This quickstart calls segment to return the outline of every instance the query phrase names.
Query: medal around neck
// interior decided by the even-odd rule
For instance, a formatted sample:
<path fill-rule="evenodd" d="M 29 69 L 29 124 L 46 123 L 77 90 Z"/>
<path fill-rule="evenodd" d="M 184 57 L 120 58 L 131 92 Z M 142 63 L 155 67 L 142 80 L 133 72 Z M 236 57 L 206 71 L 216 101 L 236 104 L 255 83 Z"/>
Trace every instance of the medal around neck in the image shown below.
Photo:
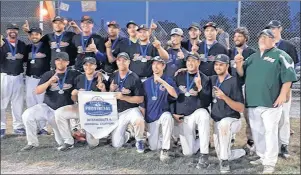
<path fill-rule="evenodd" d="M 35 64 L 35 60 L 31 60 L 30 62 L 31 64 Z"/>
<path fill-rule="evenodd" d="M 213 103 L 217 103 L 217 99 L 215 97 L 213 100 Z"/>
<path fill-rule="evenodd" d="M 185 95 L 187 97 L 191 96 L 192 95 L 188 92 L 186 92 Z"/>
<path fill-rule="evenodd" d="M 58 48 L 57 47 L 56 52 L 61 52 L 60 48 Z"/>
<path fill-rule="evenodd" d="M 156 101 L 154 100 L 157 100 L 157 98 L 158 97 L 154 96 L 153 95 L 152 100 Z"/>
<path fill-rule="evenodd" d="M 141 60 L 141 62 L 147 62 L 147 59 L 144 57 L 142 57 Z"/>
<path fill-rule="evenodd" d="M 64 94 L 64 91 L 62 89 L 57 92 L 60 94 Z"/>

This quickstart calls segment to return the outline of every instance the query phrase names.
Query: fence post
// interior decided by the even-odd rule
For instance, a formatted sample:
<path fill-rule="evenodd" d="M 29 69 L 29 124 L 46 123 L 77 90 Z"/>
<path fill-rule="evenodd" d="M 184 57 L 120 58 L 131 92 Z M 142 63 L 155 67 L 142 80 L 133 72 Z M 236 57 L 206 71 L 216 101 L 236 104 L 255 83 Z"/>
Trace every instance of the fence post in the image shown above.
<path fill-rule="evenodd" d="M 149 23 L 148 25 L 149 19 L 149 1 L 146 1 L 146 8 L 145 12 L 147 13 L 145 15 L 146 19 L 145 17 L 146 23 L 145 22 L 146 26 L 150 27 L 149 26 Z"/>
<path fill-rule="evenodd" d="M 237 19 L 237 27 L 240 27 L 241 23 L 241 1 L 238 1 L 238 6 Z"/>
<path fill-rule="evenodd" d="M 44 6 L 43 5 L 43 1 L 40 1 L 39 4 L 40 9 L 39 12 L 39 29 L 40 27 L 43 31 L 43 12 L 42 14 Z"/>

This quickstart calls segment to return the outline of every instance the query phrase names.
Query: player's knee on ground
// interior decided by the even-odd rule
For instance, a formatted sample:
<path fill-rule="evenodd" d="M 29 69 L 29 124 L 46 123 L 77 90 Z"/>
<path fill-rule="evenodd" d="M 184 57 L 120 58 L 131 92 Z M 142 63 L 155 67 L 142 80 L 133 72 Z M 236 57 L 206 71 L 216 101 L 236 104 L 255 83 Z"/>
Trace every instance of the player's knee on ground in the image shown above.
<path fill-rule="evenodd" d="M 34 118 L 35 113 L 39 112 L 37 111 L 36 111 L 34 107 L 33 107 L 26 109 L 22 115 L 22 119 L 25 125 L 27 123 L 35 122 L 35 116 Z"/>

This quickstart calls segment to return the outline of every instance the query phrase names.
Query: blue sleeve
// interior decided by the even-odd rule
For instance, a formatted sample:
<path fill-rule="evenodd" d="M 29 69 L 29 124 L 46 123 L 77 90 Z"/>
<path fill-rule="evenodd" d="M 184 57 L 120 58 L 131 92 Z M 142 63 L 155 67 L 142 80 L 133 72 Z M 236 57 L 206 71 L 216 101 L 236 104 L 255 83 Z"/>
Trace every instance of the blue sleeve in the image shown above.
<path fill-rule="evenodd" d="M 98 61 L 105 62 L 107 59 L 106 54 L 103 53 L 99 51 L 97 51 L 97 54 L 96 52 L 95 56 Z"/>
<path fill-rule="evenodd" d="M 168 80 L 167 78 L 167 83 L 174 88 L 177 94 L 178 97 L 180 93 L 179 89 L 176 84 L 174 80 L 170 78 Z M 172 97 L 169 93 L 168 98 L 169 102 L 172 102 L 177 100 L 177 98 Z"/>

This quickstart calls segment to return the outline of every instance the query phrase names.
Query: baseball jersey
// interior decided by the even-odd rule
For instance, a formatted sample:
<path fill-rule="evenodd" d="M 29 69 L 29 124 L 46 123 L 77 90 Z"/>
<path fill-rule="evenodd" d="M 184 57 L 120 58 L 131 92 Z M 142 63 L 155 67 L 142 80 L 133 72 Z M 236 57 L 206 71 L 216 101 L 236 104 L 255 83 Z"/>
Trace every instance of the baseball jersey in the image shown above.
<path fill-rule="evenodd" d="M 88 90 L 91 91 L 98 91 L 100 92 L 101 90 L 97 88 L 97 86 L 98 80 L 97 82 L 98 77 L 96 76 L 91 80 L 87 80 L 85 74 L 81 74 L 77 76 L 74 81 L 75 81 L 75 89 L 80 90 L 80 89 L 84 89 L 88 91 Z M 106 86 L 108 85 L 106 80 L 103 77 L 103 82 Z"/>
<path fill-rule="evenodd" d="M 120 92 L 124 95 L 129 96 L 144 96 L 144 91 L 142 83 L 139 77 L 134 72 L 130 71 L 128 73 L 126 77 L 122 79 L 121 79 L 119 75 L 119 71 L 117 71 L 112 74 L 109 79 L 109 84 L 111 84 L 114 79 L 114 84 L 118 84 L 118 88 L 114 91 L 116 92 Z M 122 112 L 126 110 L 132 108 L 140 106 L 138 104 L 130 103 L 127 102 L 122 100 L 117 100 L 117 104 L 118 112 Z"/>
<path fill-rule="evenodd" d="M 191 52 L 192 44 L 190 41 L 191 40 L 185 40 L 187 41 L 182 41 L 181 44 L 181 46 L 187 50 L 187 51 Z M 200 41 L 199 41 L 198 45 L 202 42 Z"/>
<path fill-rule="evenodd" d="M 184 58 L 182 59 L 178 58 L 177 53 L 178 55 L 179 49 L 173 49 L 171 48 L 167 50 L 168 54 L 169 54 L 169 58 L 166 64 L 166 67 L 164 71 L 164 74 L 170 77 L 174 77 L 175 72 L 179 69 L 182 68 L 186 67 L 186 63 L 185 61 L 188 55 L 188 51 L 186 49 L 182 48 L 181 49 L 184 54 Z"/>
<path fill-rule="evenodd" d="M 145 120 L 148 124 L 149 123 L 153 122 L 159 119 L 161 115 L 165 112 L 170 111 L 170 102 L 173 102 L 177 99 L 173 97 L 169 95 L 169 94 L 163 85 L 158 83 L 156 85 L 154 82 L 154 78 L 153 76 L 149 78 L 143 83 L 143 85 L 145 92 L 144 99 L 144 103 L 140 105 L 141 107 L 145 108 Z M 165 75 L 164 74 L 161 78 L 165 81 L 176 90 L 177 94 L 179 94 L 178 88 L 177 88 L 175 83 L 172 78 Z M 155 101 L 154 97 L 156 97 Z"/>
<path fill-rule="evenodd" d="M 220 84 L 217 75 L 214 75 L 210 77 L 210 79 L 212 86 L 216 86 L 220 88 L 226 96 L 236 102 L 240 102 L 240 103 L 244 104 L 244 99 L 242 94 L 242 90 L 240 85 L 239 82 L 236 77 L 230 76 L 226 79 Z M 211 116 L 214 121 L 217 122 L 227 117 L 235 118 L 239 119 L 240 117 L 240 113 L 234 110 L 227 105 L 224 100 L 223 100 L 216 98 L 216 102 L 213 101 L 211 104 Z"/>
<path fill-rule="evenodd" d="M 54 33 L 55 32 L 44 35 L 41 39 L 41 43 L 42 42 L 49 47 L 50 47 L 51 51 L 51 68 L 55 68 L 55 65 L 54 60 L 56 59 L 56 55 L 58 52 L 56 51 L 58 47 L 60 51 L 60 52 L 64 52 L 68 53 L 69 57 L 69 62 L 70 60 L 69 66 L 73 66 L 75 62 L 76 54 L 77 54 L 76 49 L 72 41 L 73 36 L 77 34 L 73 33 L 75 32 L 65 31 L 60 35 L 57 35 Z"/>
<path fill-rule="evenodd" d="M 75 46 L 77 50 L 77 54 L 75 62 L 75 69 L 81 71 L 79 72 L 84 72 L 83 67 L 83 61 L 85 57 L 92 57 L 96 58 L 97 62 L 97 68 L 99 69 L 101 64 L 107 59 L 104 53 L 105 53 L 105 50 L 104 39 L 100 36 L 96 34 L 92 34 L 89 36 L 82 36 L 82 34 L 78 34 L 73 37 L 72 42 Z M 96 54 L 94 52 L 86 50 L 86 49 L 90 43 L 91 44 L 92 40 L 91 42 L 92 37 L 93 39 L 97 49 L 100 51 Z"/>
<path fill-rule="evenodd" d="M 63 82 L 64 76 L 65 78 L 65 73 L 61 73 L 56 75 L 61 79 L 57 82 L 50 85 L 46 90 L 44 98 L 44 103 L 54 110 L 55 110 L 63 106 L 70 105 L 74 103 L 71 98 L 71 92 L 74 90 L 75 86 L 75 81 L 74 81 L 77 76 L 81 74 L 81 73 L 75 70 L 67 70 L 65 81 L 66 82 Z M 55 70 L 51 70 L 43 74 L 38 85 L 44 84 L 46 82 L 55 74 Z M 62 94 L 59 93 L 60 89 L 59 85 L 59 81 L 64 84 L 63 85 L 63 89 L 64 93 Z"/>
<path fill-rule="evenodd" d="M 207 108 L 211 102 L 212 100 L 212 96 L 211 92 L 212 90 L 209 78 L 204 74 L 200 72 L 201 79 L 202 89 L 199 93 L 197 90 L 197 88 L 194 82 L 194 78 L 198 75 L 196 74 L 190 74 L 188 73 L 188 80 L 187 77 L 187 73 L 188 72 L 184 71 L 182 72 L 181 72 L 175 77 L 175 81 L 176 85 L 179 89 L 179 95 L 175 103 L 174 102 L 171 106 L 173 109 L 170 111 L 174 114 L 177 114 L 186 116 L 190 115 L 196 110 L 200 108 Z M 184 95 L 188 92 L 190 92 L 191 96 L 188 96 Z"/>
<path fill-rule="evenodd" d="M 299 62 L 298 58 L 298 54 L 295 46 L 288 41 L 286 40 L 282 40 L 282 39 L 277 43 L 275 44 L 277 48 L 282 50 L 286 52 L 292 59 L 295 65 L 296 64 Z"/>
<path fill-rule="evenodd" d="M 215 75 L 216 75 L 215 71 L 214 70 L 214 62 L 215 56 L 219 54 L 223 54 L 228 55 L 228 51 L 224 46 L 217 42 L 216 42 L 208 48 L 208 46 L 206 43 L 206 41 L 199 43 L 199 48 L 198 52 L 201 56 L 201 58 L 205 58 L 205 62 L 203 59 L 201 62 L 200 67 L 199 65 L 199 70 L 208 76 Z"/>
<path fill-rule="evenodd" d="M 33 75 L 37 77 L 41 77 L 44 73 L 50 70 L 51 51 L 47 43 L 40 42 L 35 45 L 31 44 L 30 44 L 26 46 L 26 53 L 28 56 L 26 70 L 26 74 L 27 76 L 31 76 Z"/>
<path fill-rule="evenodd" d="M 265 51 L 262 56 L 261 56 L 259 51 L 255 53 L 248 57 L 244 63 L 244 68 L 246 101 L 246 107 L 255 107 L 260 106 L 269 107 L 273 107 L 273 104 L 278 97 L 279 96 L 282 85 L 287 82 L 293 82 L 297 81 L 297 79 L 293 64 L 293 60 L 288 54 L 281 50 L 274 47 L 270 49 Z"/>
<path fill-rule="evenodd" d="M 23 61 L 24 63 L 27 59 L 26 49 L 26 45 L 23 41 L 19 40 L 16 41 L 16 45 L 15 46 L 9 43 L 10 42 L 6 39 L 4 39 L 2 40 L 6 43 L 1 47 L 0 46 L 0 51 L 1 61 L 0 59 L 1 67 L 1 73 L 6 73 L 10 75 L 14 75 L 15 76 L 20 74 L 24 72 L 23 65 Z"/>

